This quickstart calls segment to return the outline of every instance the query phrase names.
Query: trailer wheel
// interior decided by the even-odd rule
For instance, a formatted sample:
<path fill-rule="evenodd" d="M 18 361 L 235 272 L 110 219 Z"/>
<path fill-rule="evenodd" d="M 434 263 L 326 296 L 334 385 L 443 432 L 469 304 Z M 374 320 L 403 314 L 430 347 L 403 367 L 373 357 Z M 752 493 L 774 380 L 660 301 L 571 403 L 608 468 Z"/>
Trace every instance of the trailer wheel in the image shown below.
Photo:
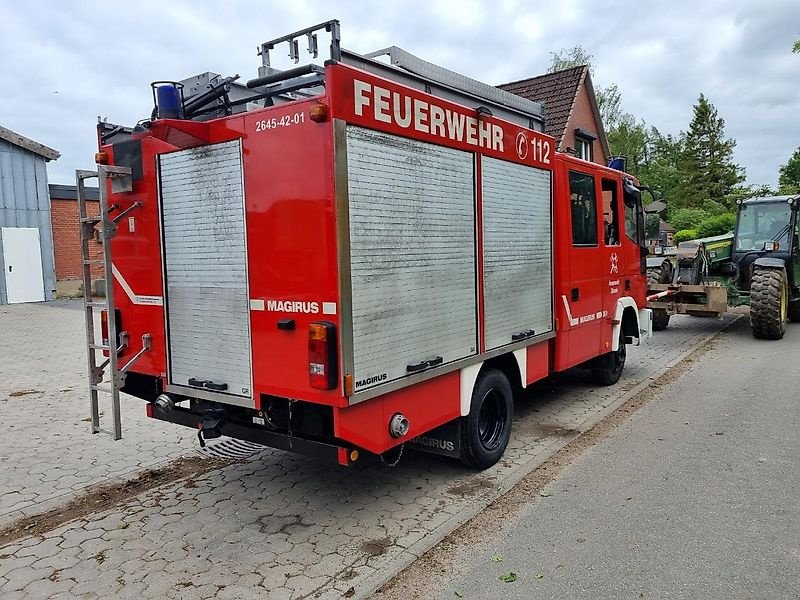
<path fill-rule="evenodd" d="M 461 461 L 467 466 L 479 469 L 485 469 L 495 464 L 502 457 L 510 438 L 513 414 L 513 395 L 511 386 L 507 378 L 500 370 L 491 369 L 479 376 L 473 391 L 469 414 L 462 418 L 461 431 Z"/>
<path fill-rule="evenodd" d="M 663 309 L 653 309 L 652 326 L 654 331 L 661 331 L 667 329 L 670 319 L 670 315 Z"/>
<path fill-rule="evenodd" d="M 774 340 L 781 339 L 784 335 L 788 309 L 788 287 L 784 270 L 769 268 L 760 268 L 756 266 L 753 273 L 751 285 L 750 308 L 750 321 L 753 334 L 755 338 Z"/>
<path fill-rule="evenodd" d="M 668 261 L 666 261 L 659 266 L 648 269 L 648 284 L 664 284 L 671 283 L 672 279 L 672 264 Z"/>
<path fill-rule="evenodd" d="M 592 375 L 595 382 L 601 385 L 608 386 L 616 384 L 619 380 L 622 374 L 624 367 L 627 353 L 624 332 L 620 330 L 619 348 L 602 356 L 599 360 L 602 367 L 598 368 L 592 369 Z"/>

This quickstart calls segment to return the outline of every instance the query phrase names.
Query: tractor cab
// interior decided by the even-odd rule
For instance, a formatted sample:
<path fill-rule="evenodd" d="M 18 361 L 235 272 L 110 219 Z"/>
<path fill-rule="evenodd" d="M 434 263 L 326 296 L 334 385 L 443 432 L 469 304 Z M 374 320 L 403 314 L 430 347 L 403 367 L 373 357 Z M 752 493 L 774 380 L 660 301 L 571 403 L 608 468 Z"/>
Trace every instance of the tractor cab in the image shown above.
<path fill-rule="evenodd" d="M 798 228 L 797 215 L 800 204 L 800 196 L 777 196 L 773 197 L 751 199 L 740 202 L 734 236 L 732 259 L 737 277 L 737 286 L 742 290 L 750 289 L 755 262 L 763 258 L 773 259 L 783 264 L 774 263 L 777 267 L 785 266 L 789 289 L 795 288 L 790 296 L 795 298 L 800 277 L 798 258 Z"/>
<path fill-rule="evenodd" d="M 756 198 L 739 202 L 732 257 L 732 268 L 735 288 L 741 297 L 749 297 L 751 323 L 754 335 L 759 338 L 776 339 L 783 337 L 786 320 L 800 321 L 800 251 L 798 239 L 798 210 L 800 206 L 800 195 Z"/>

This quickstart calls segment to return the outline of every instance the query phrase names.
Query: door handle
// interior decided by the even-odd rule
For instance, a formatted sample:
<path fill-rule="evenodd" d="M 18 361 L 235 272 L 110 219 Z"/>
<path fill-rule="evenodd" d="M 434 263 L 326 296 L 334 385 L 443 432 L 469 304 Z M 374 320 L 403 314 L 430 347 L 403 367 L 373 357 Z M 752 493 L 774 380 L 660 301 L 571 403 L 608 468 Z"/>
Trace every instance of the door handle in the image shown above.
<path fill-rule="evenodd" d="M 9 272 L 12 272 L 12 265 L 9 265 L 8 268 Z"/>
<path fill-rule="evenodd" d="M 571 300 L 576 302 L 579 298 L 579 288 L 572 288 L 571 293 Z"/>

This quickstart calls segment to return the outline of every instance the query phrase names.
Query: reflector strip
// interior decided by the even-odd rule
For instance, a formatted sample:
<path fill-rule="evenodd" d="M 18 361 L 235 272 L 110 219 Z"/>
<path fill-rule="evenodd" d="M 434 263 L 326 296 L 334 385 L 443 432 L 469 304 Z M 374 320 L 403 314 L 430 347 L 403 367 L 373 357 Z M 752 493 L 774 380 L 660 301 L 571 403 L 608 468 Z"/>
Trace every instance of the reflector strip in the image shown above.
<path fill-rule="evenodd" d="M 113 263 L 112 264 L 112 272 L 115 279 L 120 285 L 132 303 L 138 305 L 150 305 L 163 306 L 163 297 L 159 296 L 136 295 L 130 286 Z"/>

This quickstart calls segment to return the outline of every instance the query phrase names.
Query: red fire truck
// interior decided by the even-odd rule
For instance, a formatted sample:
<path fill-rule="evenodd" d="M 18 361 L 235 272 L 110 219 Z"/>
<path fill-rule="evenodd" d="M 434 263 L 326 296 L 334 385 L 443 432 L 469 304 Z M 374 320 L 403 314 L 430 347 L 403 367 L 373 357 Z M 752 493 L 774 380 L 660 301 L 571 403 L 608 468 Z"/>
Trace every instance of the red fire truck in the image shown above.
<path fill-rule="evenodd" d="M 77 172 L 86 269 L 84 290 L 91 290 L 88 246 L 96 235 L 103 239 L 107 301 L 86 298 L 92 432 L 100 431 L 98 392 L 112 394 L 113 437 L 121 438 L 120 391 L 145 400 L 147 416 L 197 429 L 200 440 L 228 436 L 349 464 L 365 452 L 396 460 L 405 445 L 458 458 L 472 467 L 486 468 L 501 458 L 511 435 L 514 394 L 552 373 L 578 366 L 589 368 L 601 385 L 616 384 L 625 364 L 626 344 L 637 344 L 651 335 L 651 314 L 645 307 L 644 233 L 640 191 L 627 174 L 556 152 L 553 139 L 543 133 L 542 106 L 428 63 L 394 47 L 367 56 L 339 47 L 339 22 L 333 21 L 261 44 L 259 76 L 245 86 L 214 74 L 153 84 L 154 114 L 133 128 L 99 123 L 98 170 Z M 282 70 L 270 66 L 270 50 L 286 42 L 295 61 L 301 39 L 316 58 L 319 34 L 331 36 L 330 60 Z M 84 181 L 99 177 L 102 214 L 87 216 L 83 194 Z M 102 344 L 95 341 L 93 308 L 102 310 Z"/>

